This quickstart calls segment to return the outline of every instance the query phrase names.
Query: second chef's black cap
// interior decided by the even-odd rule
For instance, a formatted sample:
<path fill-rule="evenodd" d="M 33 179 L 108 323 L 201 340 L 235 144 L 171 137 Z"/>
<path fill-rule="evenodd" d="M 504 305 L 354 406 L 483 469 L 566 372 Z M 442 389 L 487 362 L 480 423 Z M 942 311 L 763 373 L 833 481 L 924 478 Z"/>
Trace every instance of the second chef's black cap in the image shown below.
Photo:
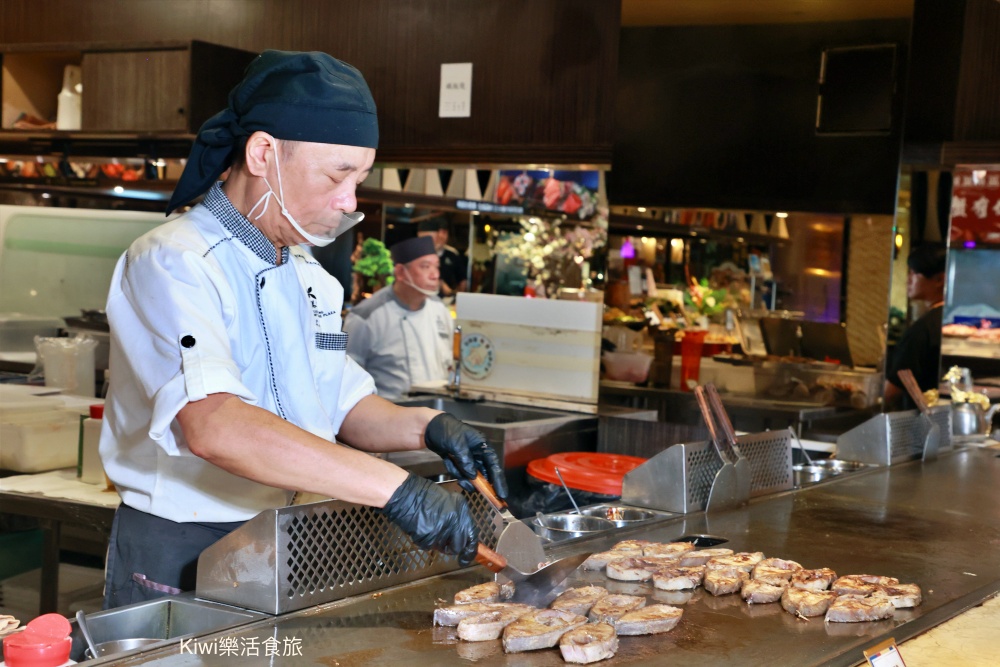
<path fill-rule="evenodd" d="M 390 253 L 394 262 L 398 264 L 406 264 L 416 259 L 429 255 L 437 255 L 432 238 L 425 236 L 407 239 L 394 244 L 390 249 Z"/>
<path fill-rule="evenodd" d="M 232 163 L 235 144 L 256 131 L 264 131 L 279 139 L 378 148 L 378 129 L 375 102 L 364 78 L 356 68 L 323 52 L 297 52 L 266 50 L 248 66 L 242 81 L 230 92 L 228 106 L 204 123 L 200 129 L 182 175 L 168 204 L 167 214 L 203 194 Z"/>

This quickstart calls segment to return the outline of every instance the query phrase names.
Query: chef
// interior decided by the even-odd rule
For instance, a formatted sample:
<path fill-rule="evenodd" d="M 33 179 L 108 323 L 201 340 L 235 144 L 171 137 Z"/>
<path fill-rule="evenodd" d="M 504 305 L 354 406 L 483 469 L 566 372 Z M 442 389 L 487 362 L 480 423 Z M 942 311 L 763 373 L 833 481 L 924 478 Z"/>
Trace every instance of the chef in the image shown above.
<path fill-rule="evenodd" d="M 266 51 L 255 59 L 230 95 L 228 106 L 204 124 L 168 206 L 168 213 L 204 194 L 200 204 L 135 241 L 117 263 L 106 306 L 111 330 L 110 384 L 100 448 L 105 468 L 123 499 L 113 523 L 107 562 L 105 608 L 194 589 L 196 561 L 202 550 L 261 511 L 288 504 L 297 490 L 377 507 L 422 547 L 457 555 L 460 564 L 469 564 L 476 553 L 477 532 L 466 500 L 369 453 L 427 448 L 442 456 L 449 471 L 471 490 L 468 480 L 483 471 L 502 497 L 507 487 L 497 457 L 478 432 L 449 415 L 429 409 L 399 407 L 375 395 L 372 377 L 346 355 L 348 336 L 341 332 L 342 287 L 300 245 L 325 246 L 357 221 L 355 190 L 372 169 L 378 137 L 375 103 L 363 77 L 356 69 L 324 53 Z"/>
<path fill-rule="evenodd" d="M 347 354 L 372 375 L 379 395 L 389 400 L 395 400 L 407 394 L 414 384 L 443 383 L 447 380 L 451 361 L 453 325 L 449 310 L 436 295 L 439 278 L 439 260 L 432 238 L 419 236 L 394 244 L 390 250 L 394 265 L 394 282 L 384 287 L 352 309 L 345 320 L 344 329 L 348 336 Z"/>

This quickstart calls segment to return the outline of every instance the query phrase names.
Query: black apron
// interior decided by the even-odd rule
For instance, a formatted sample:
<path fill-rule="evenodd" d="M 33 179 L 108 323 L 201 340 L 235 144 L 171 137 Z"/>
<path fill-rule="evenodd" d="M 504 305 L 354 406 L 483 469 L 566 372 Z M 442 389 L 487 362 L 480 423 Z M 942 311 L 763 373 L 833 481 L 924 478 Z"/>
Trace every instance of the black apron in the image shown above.
<path fill-rule="evenodd" d="M 243 524 L 244 522 L 210 523 L 179 523 L 151 515 L 122 504 L 116 512 L 113 522 L 107 556 L 104 610 L 195 590 L 197 558 L 203 550 Z"/>

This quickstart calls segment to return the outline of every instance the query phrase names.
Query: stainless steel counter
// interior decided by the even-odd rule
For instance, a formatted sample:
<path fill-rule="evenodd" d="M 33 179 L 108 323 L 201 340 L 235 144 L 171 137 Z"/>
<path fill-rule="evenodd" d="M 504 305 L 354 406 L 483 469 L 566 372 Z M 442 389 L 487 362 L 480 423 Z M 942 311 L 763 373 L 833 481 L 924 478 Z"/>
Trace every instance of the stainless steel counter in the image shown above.
<path fill-rule="evenodd" d="M 972 448 L 950 453 L 931 463 L 914 462 L 850 475 L 796 491 L 760 498 L 741 509 L 713 515 L 689 515 L 560 545 L 551 551 L 553 556 L 606 549 L 622 538 L 668 541 L 689 534 L 710 534 L 728 539 L 727 547 L 795 560 L 807 567 L 831 567 L 841 574 L 864 573 L 890 575 L 923 587 L 925 603 L 914 610 L 898 610 L 894 619 L 872 623 L 838 624 L 799 620 L 773 604 L 748 606 L 737 596 L 712 597 L 701 590 L 685 605 L 681 625 L 665 635 L 621 638 L 618 655 L 606 665 L 853 665 L 863 663 L 862 650 L 890 637 L 903 641 L 973 606 L 1000 589 L 1000 461 L 995 450 Z M 192 656 L 176 644 L 118 664 L 199 665 L 233 664 L 266 665 L 458 665 L 473 660 L 483 665 L 564 665 L 557 649 L 505 656 L 498 642 L 476 643 L 457 642 L 453 629 L 431 628 L 433 607 L 460 589 L 487 579 L 486 570 L 473 568 L 251 624 L 200 639 L 202 647 L 215 645 L 215 655 Z M 649 586 L 607 581 L 600 573 L 580 573 L 575 582 L 600 581 L 609 588 L 646 594 L 654 601 L 677 602 Z"/>

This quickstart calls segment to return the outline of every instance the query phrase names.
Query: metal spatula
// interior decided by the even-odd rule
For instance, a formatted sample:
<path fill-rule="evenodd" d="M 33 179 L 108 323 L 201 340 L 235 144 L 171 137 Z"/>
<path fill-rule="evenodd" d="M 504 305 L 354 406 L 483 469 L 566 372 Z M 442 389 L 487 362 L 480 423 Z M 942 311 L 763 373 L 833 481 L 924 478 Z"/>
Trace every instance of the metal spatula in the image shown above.
<path fill-rule="evenodd" d="M 752 472 L 749 460 L 743 456 L 739 449 L 734 428 L 728 414 L 714 385 L 710 383 L 706 387 L 706 392 L 709 403 L 715 415 L 716 421 L 722 431 L 723 439 L 737 475 L 737 493 L 741 498 L 748 499 L 751 492 Z"/>
<path fill-rule="evenodd" d="M 490 484 L 482 474 L 478 473 L 471 483 L 500 514 L 506 525 L 497 541 L 496 552 L 502 555 L 508 563 L 521 572 L 535 572 L 546 560 L 541 538 L 525 523 L 517 519 L 509 510 L 507 503 L 498 497 Z"/>
<path fill-rule="evenodd" d="M 590 556 L 590 552 L 579 554 L 548 563 L 542 563 L 528 571 L 522 571 L 512 565 L 499 553 L 493 551 L 484 545 L 479 543 L 475 561 L 488 568 L 498 576 L 514 583 L 515 589 L 511 601 L 542 607 L 546 606 L 554 596 L 553 593 L 560 584 Z"/>

